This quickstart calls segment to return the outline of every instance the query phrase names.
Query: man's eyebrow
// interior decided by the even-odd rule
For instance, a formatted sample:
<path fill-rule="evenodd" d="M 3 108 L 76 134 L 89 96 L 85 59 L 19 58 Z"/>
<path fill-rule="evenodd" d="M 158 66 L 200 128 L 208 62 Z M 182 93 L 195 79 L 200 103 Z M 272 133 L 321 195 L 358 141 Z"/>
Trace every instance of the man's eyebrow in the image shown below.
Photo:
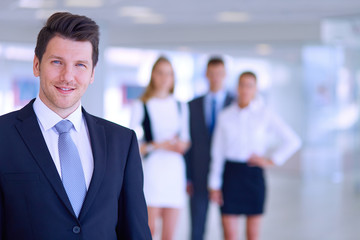
<path fill-rule="evenodd" d="M 88 64 L 89 64 L 91 63 L 87 60 L 77 60 L 76 62 Z"/>
<path fill-rule="evenodd" d="M 81 60 L 76 60 L 75 62 L 87 64 L 90 64 L 90 61 L 86 60 L 83 60 L 79 59 Z M 52 59 L 50 58 L 61 59 L 62 61 L 63 58 L 59 56 L 55 55 L 51 55 L 47 58 Z"/>
<path fill-rule="evenodd" d="M 49 58 L 63 59 L 62 57 L 55 55 L 51 55 L 47 58 L 51 59 Z"/>

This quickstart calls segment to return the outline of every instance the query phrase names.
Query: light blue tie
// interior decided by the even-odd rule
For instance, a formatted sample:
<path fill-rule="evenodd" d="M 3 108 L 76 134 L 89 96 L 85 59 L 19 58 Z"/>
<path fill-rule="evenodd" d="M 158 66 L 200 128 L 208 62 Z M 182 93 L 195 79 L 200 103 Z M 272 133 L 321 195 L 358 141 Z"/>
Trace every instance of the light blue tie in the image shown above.
<path fill-rule="evenodd" d="M 86 193 L 86 187 L 84 175 L 79 154 L 77 148 L 72 139 L 69 132 L 73 125 L 70 121 L 66 120 L 62 120 L 54 126 L 59 134 L 58 145 L 62 177 L 63 184 L 66 191 L 71 204 L 76 216 L 80 216 L 79 215 Z"/>

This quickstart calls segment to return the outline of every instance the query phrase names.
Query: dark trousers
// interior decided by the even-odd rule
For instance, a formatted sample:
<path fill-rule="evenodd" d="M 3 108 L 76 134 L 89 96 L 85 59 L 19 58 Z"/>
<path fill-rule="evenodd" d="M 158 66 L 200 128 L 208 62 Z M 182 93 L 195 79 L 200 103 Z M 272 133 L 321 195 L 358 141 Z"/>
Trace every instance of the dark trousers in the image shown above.
<path fill-rule="evenodd" d="M 206 191 L 200 192 L 196 192 L 196 190 L 190 198 L 191 223 L 191 240 L 203 240 L 204 236 L 206 223 L 207 213 L 209 202 L 209 193 Z"/>

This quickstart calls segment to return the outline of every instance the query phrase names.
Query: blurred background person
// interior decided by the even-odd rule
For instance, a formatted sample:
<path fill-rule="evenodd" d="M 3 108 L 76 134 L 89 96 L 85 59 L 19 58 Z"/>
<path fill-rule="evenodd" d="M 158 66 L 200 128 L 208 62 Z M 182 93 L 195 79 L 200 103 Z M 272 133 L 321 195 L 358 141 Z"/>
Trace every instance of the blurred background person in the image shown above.
<path fill-rule="evenodd" d="M 188 184 L 187 189 L 190 199 L 191 229 L 191 240 L 202 240 L 204 236 L 209 200 L 208 185 L 207 181 L 210 163 L 210 145 L 217 114 L 222 109 L 230 104 L 233 99 L 230 94 L 225 91 L 223 87 L 224 80 L 226 76 L 226 72 L 223 59 L 218 57 L 213 57 L 208 60 L 206 74 L 209 84 L 209 89 L 208 93 L 189 102 L 190 135 L 192 144 L 186 155 Z"/>
<path fill-rule="evenodd" d="M 183 156 L 189 145 L 188 116 L 188 112 L 187 105 L 178 103 L 173 96 L 174 84 L 174 73 L 173 68 L 169 60 L 164 57 L 160 57 L 155 63 L 152 69 L 150 82 L 140 100 L 134 101 L 130 123 L 130 127 L 134 129 L 142 128 L 144 134 L 140 141 L 140 151 L 143 156 L 144 174 L 144 190 L 148 208 L 149 224 L 152 235 L 154 236 L 156 231 L 156 219 L 162 219 L 162 240 L 172 240 L 180 212 L 180 209 L 184 206 L 186 197 L 186 183 L 185 162 Z"/>
<path fill-rule="evenodd" d="M 211 200 L 221 205 L 222 221 L 224 232 L 224 238 L 227 240 L 233 240 L 238 239 L 238 219 L 239 215 L 246 215 L 246 235 L 248 240 L 255 240 L 259 239 L 260 222 L 264 209 L 266 190 L 263 168 L 274 165 L 281 165 L 300 148 L 301 143 L 299 137 L 277 115 L 267 108 L 261 98 L 256 96 L 257 90 L 257 82 L 256 75 L 251 72 L 245 72 L 240 75 L 238 85 L 238 101 L 230 106 L 220 113 L 214 134 L 211 153 L 212 155 L 212 162 L 209 177 L 209 184 Z M 275 148 L 270 145 L 271 140 L 273 135 L 279 141 Z"/>

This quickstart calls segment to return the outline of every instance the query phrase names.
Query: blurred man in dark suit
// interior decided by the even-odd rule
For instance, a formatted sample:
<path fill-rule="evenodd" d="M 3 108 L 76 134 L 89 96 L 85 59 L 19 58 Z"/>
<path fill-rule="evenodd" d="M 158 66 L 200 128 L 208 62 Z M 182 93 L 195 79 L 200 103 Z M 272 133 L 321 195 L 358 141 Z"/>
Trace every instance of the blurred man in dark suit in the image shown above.
<path fill-rule="evenodd" d="M 209 92 L 189 102 L 190 122 L 191 147 L 186 155 L 187 169 L 188 185 L 187 189 L 190 196 L 191 222 L 191 240 L 202 240 L 204 236 L 209 199 L 209 193 L 207 188 L 208 184 L 207 180 L 209 171 L 210 161 L 210 149 L 212 133 L 216 123 L 216 116 L 224 107 L 230 104 L 233 99 L 224 89 L 223 85 L 226 75 L 224 62 L 221 58 L 213 57 L 208 61 L 206 74 L 209 84 Z"/>

